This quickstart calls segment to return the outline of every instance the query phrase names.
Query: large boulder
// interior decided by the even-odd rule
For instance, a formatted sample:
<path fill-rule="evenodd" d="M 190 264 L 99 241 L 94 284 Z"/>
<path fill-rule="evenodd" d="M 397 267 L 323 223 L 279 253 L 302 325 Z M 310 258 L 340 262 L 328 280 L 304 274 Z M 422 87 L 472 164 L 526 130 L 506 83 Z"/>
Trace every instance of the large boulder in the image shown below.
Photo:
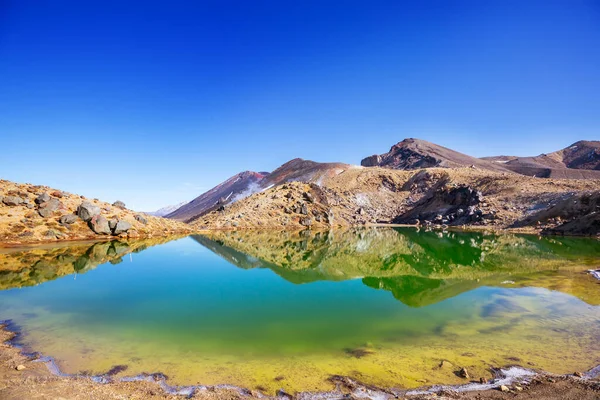
<path fill-rule="evenodd" d="M 50 200 L 40 204 L 38 208 L 38 212 L 42 217 L 46 218 L 50 216 L 56 211 L 58 211 L 60 207 L 61 209 L 62 204 L 59 200 L 52 198 Z"/>
<path fill-rule="evenodd" d="M 21 204 L 25 202 L 24 201 L 21 197 L 15 196 L 7 196 L 3 198 L 3 202 L 5 205 L 12 206 L 16 206 Z"/>
<path fill-rule="evenodd" d="M 97 234 L 107 235 L 111 234 L 111 232 L 108 221 L 104 216 L 100 215 L 95 215 L 90 219 L 89 224 L 90 228 Z"/>
<path fill-rule="evenodd" d="M 95 216 L 100 215 L 100 208 L 87 201 L 85 201 L 78 207 L 77 212 L 77 214 L 80 218 L 86 222 L 88 222 Z"/>
<path fill-rule="evenodd" d="M 123 220 L 119 220 L 112 232 L 116 235 L 127 232 L 133 226 L 128 222 Z"/>

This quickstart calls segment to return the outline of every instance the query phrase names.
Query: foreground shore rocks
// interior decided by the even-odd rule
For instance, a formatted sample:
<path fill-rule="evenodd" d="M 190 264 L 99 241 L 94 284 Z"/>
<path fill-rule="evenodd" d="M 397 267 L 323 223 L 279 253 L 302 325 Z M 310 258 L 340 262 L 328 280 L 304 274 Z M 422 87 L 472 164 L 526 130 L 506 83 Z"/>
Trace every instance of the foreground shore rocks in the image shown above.
<path fill-rule="evenodd" d="M 0 179 L 0 244 L 7 245 L 62 240 L 83 240 L 116 237 L 127 237 L 131 238 L 161 236 L 190 233 L 190 226 L 180 222 L 139 214 L 127 209 L 124 203 L 119 201 L 111 204 L 94 199 L 89 199 L 44 186 L 16 183 Z"/>

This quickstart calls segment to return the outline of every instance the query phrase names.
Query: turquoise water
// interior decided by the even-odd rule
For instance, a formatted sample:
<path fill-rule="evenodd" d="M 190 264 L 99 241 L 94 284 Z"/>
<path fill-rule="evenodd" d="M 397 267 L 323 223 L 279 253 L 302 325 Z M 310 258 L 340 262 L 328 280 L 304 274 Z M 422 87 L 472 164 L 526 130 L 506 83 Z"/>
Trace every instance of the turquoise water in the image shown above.
<path fill-rule="evenodd" d="M 54 357 L 65 372 L 101 373 L 116 365 L 128 366 L 121 375 L 163 371 L 176 384 L 207 384 L 228 383 L 272 393 L 279 388 L 295 391 L 331 389 L 327 378 L 334 374 L 348 375 L 376 385 L 413 387 L 428 383 L 453 383 L 462 381 L 453 372 L 437 367 L 443 358 L 457 366 L 467 366 L 474 376 L 490 376 L 489 367 L 516 364 L 558 372 L 581 370 L 600 364 L 600 288 L 586 270 L 600 264 L 600 242 L 588 239 L 547 239 L 528 236 L 418 232 L 414 230 L 372 229 L 313 234 L 254 232 L 216 233 L 210 236 L 194 236 L 162 244 L 139 242 L 69 246 L 60 248 L 13 251 L 1 254 L 0 290 L 0 319 L 10 319 L 23 329 L 25 346 Z"/>

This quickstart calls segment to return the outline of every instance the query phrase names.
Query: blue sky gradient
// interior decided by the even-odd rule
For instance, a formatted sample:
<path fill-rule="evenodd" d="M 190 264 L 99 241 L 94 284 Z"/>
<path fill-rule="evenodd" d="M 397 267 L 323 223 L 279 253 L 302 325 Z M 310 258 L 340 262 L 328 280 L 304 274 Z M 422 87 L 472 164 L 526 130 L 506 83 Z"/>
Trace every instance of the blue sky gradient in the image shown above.
<path fill-rule="evenodd" d="M 387 151 L 391 145 L 407 137 L 418 137 L 476 156 L 504 154 L 531 155 L 553 151 L 581 139 L 600 140 L 600 1 L 535 1 L 488 0 L 458 1 L 310 1 L 90 1 L 0 0 L 0 178 L 42 184 L 109 201 L 120 199 L 136 210 L 148 210 L 190 199 L 241 170 L 270 171 L 293 157 L 358 164 L 364 156 Z"/>

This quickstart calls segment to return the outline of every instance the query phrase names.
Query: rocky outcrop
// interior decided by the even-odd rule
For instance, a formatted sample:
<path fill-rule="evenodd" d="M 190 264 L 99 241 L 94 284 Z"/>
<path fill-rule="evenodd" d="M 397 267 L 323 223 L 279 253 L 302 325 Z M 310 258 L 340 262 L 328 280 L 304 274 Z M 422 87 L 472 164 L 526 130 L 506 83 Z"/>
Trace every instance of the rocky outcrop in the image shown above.
<path fill-rule="evenodd" d="M 378 155 L 375 155 L 365 158 L 361 161 L 361 166 L 366 167 L 372 167 L 379 166 L 382 162 L 382 156 Z"/>
<path fill-rule="evenodd" d="M 14 245 L 44 241 L 69 240 L 85 240 L 96 239 L 98 235 L 115 236 L 122 238 L 139 238 L 151 236 L 164 236 L 192 231 L 187 225 L 175 221 L 152 217 L 135 218 L 136 214 L 126 209 L 102 202 L 96 199 L 90 200 L 80 196 L 38 185 L 20 184 L 0 179 L 0 245 Z"/>
<path fill-rule="evenodd" d="M 457 225 L 476 224 L 485 220 L 489 223 L 495 219 L 496 210 L 487 203 L 483 201 L 483 196 L 480 191 L 472 187 L 466 186 L 443 186 L 426 196 L 409 211 L 395 218 L 393 222 L 400 224 L 418 224 Z"/>
<path fill-rule="evenodd" d="M 118 200 L 111 204 L 115 207 L 122 209 L 126 209 L 126 207 L 125 203 L 119 200 Z"/>

